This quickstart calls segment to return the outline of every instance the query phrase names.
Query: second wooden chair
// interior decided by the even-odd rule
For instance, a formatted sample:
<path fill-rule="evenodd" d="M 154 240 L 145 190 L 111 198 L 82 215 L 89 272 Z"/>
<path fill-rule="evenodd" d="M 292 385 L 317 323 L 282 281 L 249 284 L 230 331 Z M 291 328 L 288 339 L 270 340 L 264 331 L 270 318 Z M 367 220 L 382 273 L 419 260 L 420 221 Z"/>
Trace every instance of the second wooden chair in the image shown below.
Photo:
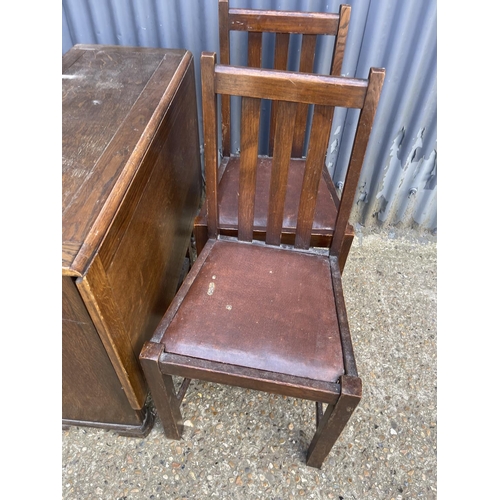
<path fill-rule="evenodd" d="M 289 51 L 290 35 L 301 35 L 299 73 L 313 73 L 319 37 L 323 35 L 335 36 L 335 40 L 330 53 L 322 56 L 330 61 L 330 75 L 340 76 L 344 54 L 350 18 L 350 5 L 341 5 L 338 14 L 331 13 L 284 11 L 270 11 L 229 8 L 228 0 L 219 0 L 219 35 L 221 64 L 230 65 L 230 32 L 235 31 L 248 32 L 248 67 L 262 67 L 262 43 L 263 33 L 275 33 L 274 70 L 289 70 L 291 66 Z M 221 234 L 234 236 L 238 222 L 237 204 L 238 194 L 239 162 L 230 152 L 230 95 L 221 95 L 222 150 L 223 156 L 219 171 L 219 204 L 221 227 Z M 306 124 L 309 108 L 306 103 L 298 103 L 296 113 L 288 180 L 291 194 L 286 200 L 283 220 L 282 243 L 293 245 L 297 228 L 298 195 L 301 186 L 305 164 L 303 156 L 306 139 Z M 311 245 L 319 247 L 328 247 L 331 243 L 331 237 L 339 202 L 336 190 L 322 158 L 322 170 L 316 210 L 314 215 Z M 275 147 L 274 143 L 277 107 L 271 103 L 269 133 L 268 156 L 259 156 L 258 165 L 253 238 L 265 241 L 269 197 L 268 186 L 271 173 L 270 166 Z M 194 233 L 198 254 L 208 239 L 207 226 L 207 209 L 205 203 L 194 223 Z M 353 227 L 347 224 L 339 257 L 340 270 L 343 270 L 354 236 Z"/>

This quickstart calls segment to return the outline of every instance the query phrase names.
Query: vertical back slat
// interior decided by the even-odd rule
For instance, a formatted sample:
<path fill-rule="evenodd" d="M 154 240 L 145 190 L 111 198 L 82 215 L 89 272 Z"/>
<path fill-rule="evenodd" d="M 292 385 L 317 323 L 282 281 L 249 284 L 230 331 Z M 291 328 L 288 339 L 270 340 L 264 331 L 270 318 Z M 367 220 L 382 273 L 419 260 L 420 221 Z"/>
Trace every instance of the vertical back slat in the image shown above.
<path fill-rule="evenodd" d="M 262 32 L 248 32 L 248 66 L 250 67 L 261 68 L 262 50 Z"/>
<path fill-rule="evenodd" d="M 364 105 L 361 111 L 353 145 L 350 159 L 340 203 L 330 250 L 331 255 L 339 256 L 353 204 L 358 182 L 364 159 L 368 142 L 374 119 L 385 75 L 385 70 L 376 68 L 371 68 L 369 76 L 369 81 L 366 95 Z"/>
<path fill-rule="evenodd" d="M 220 55 L 220 63 L 226 65 L 230 65 L 230 49 L 229 38 L 230 34 L 229 29 L 229 11 L 228 0 L 219 0 L 219 33 Z M 221 95 L 221 114 L 222 136 L 222 142 L 223 156 L 230 156 L 230 96 L 226 95 Z"/>
<path fill-rule="evenodd" d="M 256 176 L 258 149 L 258 142 L 260 115 L 261 100 L 256 98 L 242 97 L 241 126 L 241 145 L 240 168 L 238 210 L 238 239 L 244 241 L 252 241 L 253 235 L 254 212 L 255 206 Z"/>
<path fill-rule="evenodd" d="M 287 70 L 289 43 L 290 33 L 277 33 L 275 43 L 274 69 L 279 70 Z M 276 121 L 276 104 L 272 102 L 271 104 L 269 148 L 269 156 L 273 156 Z"/>
<path fill-rule="evenodd" d="M 284 23 L 283 17 L 277 17 L 270 20 L 266 18 L 274 11 L 256 11 L 257 16 L 242 8 L 229 10 L 228 0 L 219 0 L 219 35 L 221 64 L 230 64 L 230 29 L 248 31 L 248 67 L 261 67 L 262 61 L 262 31 L 276 31 L 275 58 L 275 68 L 286 70 L 289 44 L 289 33 L 296 32 L 296 28 L 290 21 Z M 303 23 L 303 38 L 301 54 L 300 72 L 312 73 L 316 40 L 316 35 L 311 33 L 320 33 L 336 35 L 331 70 L 331 75 L 340 75 L 344 54 L 351 9 L 350 5 L 341 5 L 334 22 L 330 19 L 325 19 L 329 14 L 292 12 L 291 19 L 300 14 L 308 17 L 294 23 Z M 301 105 L 298 110 L 292 157 L 302 157 L 306 135 L 307 118 L 309 109 L 307 105 Z M 230 97 L 225 95 L 221 99 L 222 142 L 223 156 L 230 156 Z M 273 155 L 276 112 L 271 104 L 269 142 L 269 156 Z"/>
<path fill-rule="evenodd" d="M 334 109 L 329 106 L 325 106 L 315 105 L 314 111 L 309 148 L 308 149 L 302 189 L 300 198 L 296 232 L 295 247 L 301 249 L 305 249 L 309 248 L 314 215 L 319 184 L 321 177 L 330 135 L 330 131 Z"/>
<path fill-rule="evenodd" d="M 308 109 L 308 105 L 301 103 L 297 109 L 297 115 L 295 123 L 295 127 L 292 151 L 292 156 L 296 158 L 302 157 L 303 151 L 306 128 Z M 312 73 L 313 71 L 315 47 L 316 43 L 316 35 L 303 35 L 302 40 L 301 54 L 299 72 L 304 73 Z"/>
<path fill-rule="evenodd" d="M 351 9 L 350 5 L 341 5 L 340 8 L 338 30 L 335 41 L 332 65 L 331 71 L 331 75 L 340 76 L 342 67 L 350 19 Z"/>
<path fill-rule="evenodd" d="M 215 93 L 214 74 L 214 69 L 216 61 L 216 57 L 215 53 L 207 53 L 203 52 L 201 59 L 203 122 L 204 143 L 205 169 L 207 208 L 207 226 L 209 238 L 216 238 L 218 234 L 218 229 L 219 225 L 218 216 L 217 190 L 218 180 L 217 172 L 218 168 L 217 113 L 217 97 Z"/>
<path fill-rule="evenodd" d="M 275 101 L 272 106 L 277 108 L 277 114 L 276 121 L 277 125 L 276 132 L 276 146 L 272 164 L 267 228 L 266 243 L 273 245 L 279 245 L 281 241 L 281 234 L 285 201 L 287 186 L 287 181 L 296 111 L 297 105 L 296 103 L 281 101 Z"/>

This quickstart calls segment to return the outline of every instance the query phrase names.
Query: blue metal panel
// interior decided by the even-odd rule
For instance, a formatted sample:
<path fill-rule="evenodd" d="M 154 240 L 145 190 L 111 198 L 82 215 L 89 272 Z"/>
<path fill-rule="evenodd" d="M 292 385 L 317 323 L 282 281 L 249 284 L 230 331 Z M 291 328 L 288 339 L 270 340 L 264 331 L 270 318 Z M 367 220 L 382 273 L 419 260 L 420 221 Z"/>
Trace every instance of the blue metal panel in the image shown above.
<path fill-rule="evenodd" d="M 413 227 L 434 231 L 437 227 L 436 202 L 437 193 L 436 84 L 436 0 L 421 1 L 375 0 L 324 1 L 320 0 L 230 0 L 230 6 L 262 9 L 338 12 L 341 2 L 352 6 L 349 32 L 342 74 L 366 79 L 370 67 L 386 67 L 386 80 L 358 188 L 358 193 L 351 217 L 352 222 L 366 225 Z M 77 43 L 93 43 L 190 49 L 194 56 L 199 114 L 201 118 L 200 72 L 199 60 L 202 50 L 218 51 L 218 9 L 216 0 L 63 0 L 62 31 L 62 47 L 63 53 Z M 330 144 L 326 162 L 335 184 L 341 188 L 349 159 L 349 149 L 355 133 L 354 127 L 358 112 L 354 110 L 337 109 L 333 120 Z M 244 34 L 234 33 L 231 40 L 233 56 L 231 64 L 246 64 L 246 42 Z M 332 37 L 322 37 L 319 56 L 314 70 L 327 73 L 328 63 L 322 55 L 333 42 Z M 263 65 L 270 64 L 275 37 L 268 35 L 263 40 Z M 233 150 L 238 149 L 238 111 L 232 109 Z M 292 37 L 291 51 L 298 52 L 301 37 Z M 262 117 L 267 116 L 268 110 L 264 104 Z M 266 139 L 264 130 L 262 140 Z"/>
<path fill-rule="evenodd" d="M 436 2 L 399 2 L 395 0 L 381 0 L 371 3 L 359 58 L 356 76 L 366 75 L 370 66 L 386 67 L 386 79 L 359 186 L 360 190 L 353 218 L 366 226 L 373 220 L 381 224 L 386 223 L 408 225 L 414 222 L 408 213 L 408 207 L 422 202 L 428 177 L 420 170 L 436 149 Z M 436 227 L 425 226 L 433 231 Z M 412 203 L 407 202 L 411 196 Z"/>
<path fill-rule="evenodd" d="M 63 29 L 62 38 L 62 50 L 63 54 L 67 52 L 73 45 L 72 36 L 71 36 L 65 9 L 63 4 L 62 13 L 62 25 Z"/>

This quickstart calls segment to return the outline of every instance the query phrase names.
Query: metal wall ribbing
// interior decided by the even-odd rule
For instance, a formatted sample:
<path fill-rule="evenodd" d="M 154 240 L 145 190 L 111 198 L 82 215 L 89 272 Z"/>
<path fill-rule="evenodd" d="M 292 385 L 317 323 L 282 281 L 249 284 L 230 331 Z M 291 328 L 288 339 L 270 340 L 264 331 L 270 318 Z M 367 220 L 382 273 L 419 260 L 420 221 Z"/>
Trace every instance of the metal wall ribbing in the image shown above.
<path fill-rule="evenodd" d="M 359 184 L 351 221 L 366 226 L 387 226 L 412 227 L 432 231 L 437 231 L 437 144 L 436 67 L 437 63 L 436 20 L 436 0 L 352 0 L 341 2 L 352 5 L 351 20 L 342 74 L 366 79 L 370 67 L 386 67 L 385 84 Z M 63 54 L 76 43 L 90 43 L 176 48 L 184 48 L 193 52 L 198 86 L 198 107 L 201 118 L 199 79 L 199 58 L 202 51 L 218 51 L 217 0 L 63 0 L 62 33 Z M 356 111 L 340 109 L 335 114 L 326 162 L 335 184 L 341 189 L 348 161 L 348 151 L 353 139 Z M 263 9 L 338 12 L 340 1 L 303 0 L 230 0 L 230 6 Z M 245 38 L 235 33 L 232 64 L 244 63 Z M 264 64 L 272 52 L 272 37 L 265 37 L 263 46 Z M 326 61 L 319 56 L 314 68 L 321 70 L 325 67 Z M 325 36 L 321 43 L 324 50 L 334 41 Z M 237 149 L 239 136 L 235 133 L 232 148 Z M 238 117 L 233 110 L 233 126 L 237 127 Z M 293 42 L 299 47 L 299 39 Z"/>

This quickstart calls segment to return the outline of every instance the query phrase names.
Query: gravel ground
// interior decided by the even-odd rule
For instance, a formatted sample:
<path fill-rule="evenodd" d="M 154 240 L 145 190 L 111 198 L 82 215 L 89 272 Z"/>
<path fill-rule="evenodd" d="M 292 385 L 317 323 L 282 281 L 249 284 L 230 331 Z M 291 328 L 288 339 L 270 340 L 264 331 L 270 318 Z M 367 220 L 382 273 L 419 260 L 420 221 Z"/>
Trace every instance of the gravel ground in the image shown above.
<path fill-rule="evenodd" d="M 121 437 L 110 431 L 74 427 L 62 433 L 62 498 L 68 500 L 99 499 L 194 499 L 217 498 L 248 499 L 277 499 L 300 498 L 348 500 L 355 499 L 437 499 L 436 252 L 436 237 L 411 231 L 357 234 L 344 273 L 344 290 L 359 373 L 363 381 L 363 397 L 352 418 L 320 470 L 305 466 L 305 452 L 314 432 L 315 409 L 312 402 L 208 383 L 192 382 L 183 404 L 185 430 L 182 441 L 169 441 L 164 437 L 160 422 L 156 421 L 151 433 L 144 439 Z"/>

